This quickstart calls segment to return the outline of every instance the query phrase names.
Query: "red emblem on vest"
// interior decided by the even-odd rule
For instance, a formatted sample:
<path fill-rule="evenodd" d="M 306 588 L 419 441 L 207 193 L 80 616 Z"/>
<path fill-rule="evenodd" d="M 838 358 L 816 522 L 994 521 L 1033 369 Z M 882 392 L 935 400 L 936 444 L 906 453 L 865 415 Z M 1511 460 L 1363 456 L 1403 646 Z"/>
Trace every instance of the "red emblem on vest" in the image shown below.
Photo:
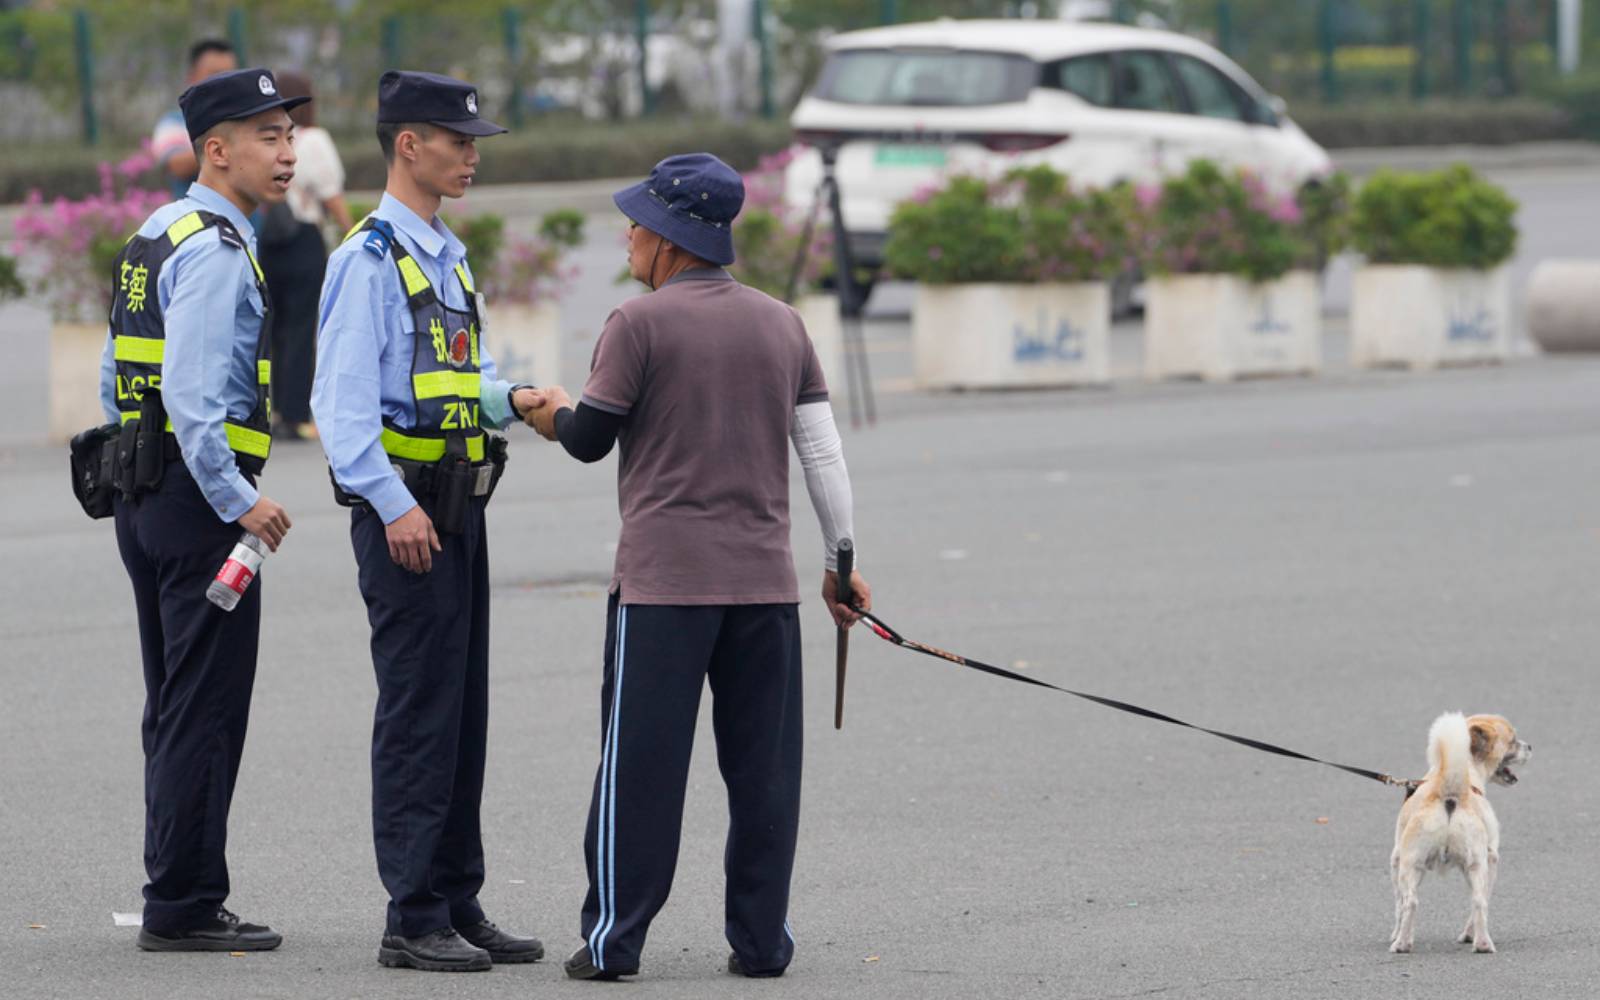
<path fill-rule="evenodd" d="M 452 367 L 459 368 L 466 364 L 469 354 L 469 335 L 465 329 L 459 329 L 452 335 L 450 343 L 450 363 Z"/>

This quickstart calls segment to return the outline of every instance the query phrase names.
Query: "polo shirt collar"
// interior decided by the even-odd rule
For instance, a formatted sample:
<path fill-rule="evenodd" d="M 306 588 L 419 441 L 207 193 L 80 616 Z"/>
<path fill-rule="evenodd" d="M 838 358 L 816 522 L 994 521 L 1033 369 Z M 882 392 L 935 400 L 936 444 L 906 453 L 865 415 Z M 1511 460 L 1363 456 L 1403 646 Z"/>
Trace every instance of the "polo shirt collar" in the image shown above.
<path fill-rule="evenodd" d="M 429 258 L 440 259 L 448 251 L 449 256 L 458 259 L 465 257 L 465 247 L 437 215 L 431 225 L 425 221 L 401 201 L 385 192 L 374 215 L 389 222 L 419 250 Z"/>
<path fill-rule="evenodd" d="M 247 216 L 231 201 L 219 192 L 197 180 L 191 184 L 185 197 L 200 204 L 204 209 L 227 219 L 248 243 L 255 239 L 255 231 Z"/>
<path fill-rule="evenodd" d="M 706 268 L 694 268 L 680 272 L 659 286 L 664 288 L 682 281 L 730 281 L 735 280 L 731 274 L 721 267 L 710 267 Z"/>

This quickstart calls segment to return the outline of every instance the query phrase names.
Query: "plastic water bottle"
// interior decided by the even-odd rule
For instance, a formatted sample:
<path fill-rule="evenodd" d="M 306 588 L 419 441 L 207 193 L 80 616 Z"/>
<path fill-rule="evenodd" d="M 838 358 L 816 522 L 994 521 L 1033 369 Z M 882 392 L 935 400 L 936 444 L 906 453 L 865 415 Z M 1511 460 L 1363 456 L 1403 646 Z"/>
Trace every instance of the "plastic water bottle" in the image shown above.
<path fill-rule="evenodd" d="M 245 532 L 208 587 L 206 596 L 209 601 L 225 611 L 233 610 L 255 577 L 269 550 L 264 542 L 252 533 Z"/>

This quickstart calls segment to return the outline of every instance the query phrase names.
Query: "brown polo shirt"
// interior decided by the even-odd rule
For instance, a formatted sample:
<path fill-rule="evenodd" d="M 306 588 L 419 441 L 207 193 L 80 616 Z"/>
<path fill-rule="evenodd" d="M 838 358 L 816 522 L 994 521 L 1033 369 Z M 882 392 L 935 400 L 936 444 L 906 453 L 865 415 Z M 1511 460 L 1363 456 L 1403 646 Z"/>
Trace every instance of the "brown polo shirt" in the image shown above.
<path fill-rule="evenodd" d="M 620 430 L 619 502 L 622 524 L 611 588 L 625 604 L 680 605 L 799 603 L 799 595 L 790 544 L 789 497 L 789 435 L 796 405 L 828 399 L 823 374 L 800 317 L 793 308 L 740 283 L 719 267 L 682 272 L 652 293 L 629 300 L 610 315 L 598 340 L 582 402 L 625 418 Z"/>

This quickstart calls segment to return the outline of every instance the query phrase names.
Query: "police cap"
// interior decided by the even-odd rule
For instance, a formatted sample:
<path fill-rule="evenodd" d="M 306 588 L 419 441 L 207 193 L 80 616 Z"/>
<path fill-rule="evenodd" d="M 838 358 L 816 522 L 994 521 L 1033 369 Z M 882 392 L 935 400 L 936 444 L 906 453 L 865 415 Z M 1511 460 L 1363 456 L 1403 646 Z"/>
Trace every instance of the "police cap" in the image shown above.
<path fill-rule="evenodd" d="M 191 141 L 196 141 L 219 122 L 248 118 L 275 108 L 291 109 L 312 100 L 309 96 L 286 98 L 279 93 L 273 74 L 268 69 L 252 68 L 232 71 L 213 76 L 192 85 L 180 96 L 179 103 Z"/>
<path fill-rule="evenodd" d="M 508 129 L 479 117 L 477 90 L 473 85 L 447 76 L 424 72 L 390 70 L 379 79 L 378 123 L 428 123 L 471 136 L 486 136 L 505 133 Z"/>

